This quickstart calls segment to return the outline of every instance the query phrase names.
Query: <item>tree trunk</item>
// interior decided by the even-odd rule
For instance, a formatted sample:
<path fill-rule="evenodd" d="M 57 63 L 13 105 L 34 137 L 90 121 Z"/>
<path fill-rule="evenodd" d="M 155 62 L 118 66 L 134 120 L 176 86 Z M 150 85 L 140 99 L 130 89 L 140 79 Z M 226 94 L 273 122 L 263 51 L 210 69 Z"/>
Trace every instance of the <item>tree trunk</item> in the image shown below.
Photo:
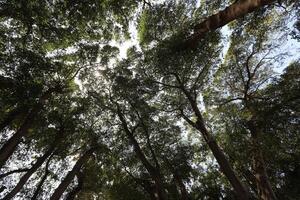
<path fill-rule="evenodd" d="M 178 170 L 174 168 L 171 162 L 166 158 L 164 160 L 166 163 L 168 167 L 172 173 L 177 186 L 179 188 L 181 197 L 179 198 L 182 200 L 189 200 L 189 196 L 185 186 L 180 175 L 179 176 Z"/>
<path fill-rule="evenodd" d="M 0 168 L 4 167 L 3 166 L 16 149 L 23 136 L 26 136 L 28 132 L 28 129 L 31 127 L 32 123 L 42 108 L 46 100 L 49 99 L 52 93 L 58 89 L 56 88 L 52 88 L 47 91 L 40 97 L 39 101 L 31 110 L 26 117 L 23 123 L 14 135 L 4 144 L 0 150 Z"/>
<path fill-rule="evenodd" d="M 206 142 L 211 150 L 219 165 L 221 170 L 225 176 L 226 176 L 232 186 L 233 187 L 238 199 L 241 200 L 248 200 L 249 198 L 249 192 L 242 183 L 231 166 L 225 155 L 215 140 L 208 132 L 201 122 L 197 122 L 198 126 L 202 127 L 197 129 L 202 133 L 202 134 Z"/>
<path fill-rule="evenodd" d="M 21 140 L 23 136 L 26 136 L 31 125 L 37 114 L 37 112 L 42 108 L 39 106 L 34 109 L 32 109 L 28 115 L 26 117 L 23 123 L 14 135 L 4 144 L 0 150 L 0 168 L 4 167 L 3 166 L 9 158 L 13 153 Z"/>
<path fill-rule="evenodd" d="M 214 138 L 207 130 L 200 109 L 199 109 L 196 101 L 189 92 L 184 86 L 180 79 L 178 75 L 175 75 L 176 78 L 179 84 L 182 91 L 185 95 L 190 103 L 192 109 L 197 119 L 196 123 L 193 122 L 185 117 L 184 119 L 198 130 L 202 135 L 205 141 L 209 147 L 213 154 L 220 167 L 220 168 L 224 175 L 225 175 L 232 186 L 239 200 L 248 200 L 249 198 L 249 190 L 245 188 L 245 187 L 240 180 L 231 166 L 225 155 L 219 146 Z"/>
<path fill-rule="evenodd" d="M 76 174 L 78 182 L 77 186 L 70 192 L 69 193 L 67 196 L 66 200 L 74 200 L 77 194 L 82 190 L 83 186 L 83 176 L 82 172 L 78 172 L 80 173 Z"/>
<path fill-rule="evenodd" d="M 56 189 L 52 195 L 50 199 L 51 200 L 59 200 L 63 194 L 74 178 L 74 177 L 80 170 L 83 165 L 89 158 L 95 150 L 95 148 L 92 148 L 84 153 L 79 159 L 74 166 L 70 172 L 69 170 L 69 172 L 64 179 Z"/>
<path fill-rule="evenodd" d="M 129 172 L 125 169 L 125 170 L 129 175 L 129 176 L 133 178 L 137 184 L 141 186 L 145 191 L 146 192 L 149 194 L 149 198 L 152 200 L 157 200 L 156 195 L 155 197 L 156 190 L 150 180 L 144 179 L 140 179 L 135 177 Z"/>
<path fill-rule="evenodd" d="M 122 125 L 127 136 L 131 143 L 138 158 L 139 158 L 146 169 L 155 183 L 156 190 L 157 194 L 159 200 L 165 200 L 168 198 L 164 189 L 162 175 L 161 175 L 159 170 L 152 165 L 147 159 L 139 145 L 133 134 L 129 129 L 127 125 L 127 123 L 120 109 L 119 110 L 119 106 L 116 107 L 118 107 L 118 111 L 117 112 L 119 118 L 122 123 Z"/>
<path fill-rule="evenodd" d="M 237 0 L 236 2 L 227 7 L 223 10 L 215 14 L 210 16 L 206 19 L 198 24 L 194 27 L 194 33 L 186 40 L 181 44 L 179 45 L 177 49 L 180 50 L 184 50 L 190 48 L 196 48 L 198 43 L 208 32 L 213 31 L 227 24 L 232 21 L 237 19 L 262 7 L 270 4 L 276 2 L 275 0 Z"/>
<path fill-rule="evenodd" d="M 189 200 L 189 198 L 188 193 L 184 184 L 181 178 L 177 172 L 176 170 L 173 174 L 174 174 L 174 178 L 178 187 L 179 187 L 181 198 L 181 200 Z"/>
<path fill-rule="evenodd" d="M 48 175 L 50 174 L 49 166 L 51 159 L 51 157 L 54 155 L 52 154 L 49 158 L 46 163 L 45 170 L 45 172 L 43 176 L 38 184 L 36 189 L 31 199 L 32 200 L 36 200 L 41 190 L 43 185 L 46 180 Z"/>
<path fill-rule="evenodd" d="M 49 150 L 47 150 L 45 154 L 41 157 L 37 159 L 36 163 L 23 175 L 18 183 L 11 192 L 10 192 L 2 199 L 4 200 L 8 200 L 13 198 L 23 187 L 28 180 L 32 175 L 32 174 L 36 172 L 36 171 L 44 162 L 47 158 L 51 155 L 55 148 L 53 145 Z"/>
<path fill-rule="evenodd" d="M 259 129 L 256 127 L 255 122 L 251 121 L 250 121 L 248 125 L 251 134 L 252 148 L 253 149 L 252 154 L 252 161 L 253 161 L 252 165 L 255 177 L 257 187 L 258 195 L 261 200 L 277 200 L 277 198 L 272 188 L 266 171 L 264 159 L 260 146 L 260 144 L 258 136 L 260 133 Z"/>

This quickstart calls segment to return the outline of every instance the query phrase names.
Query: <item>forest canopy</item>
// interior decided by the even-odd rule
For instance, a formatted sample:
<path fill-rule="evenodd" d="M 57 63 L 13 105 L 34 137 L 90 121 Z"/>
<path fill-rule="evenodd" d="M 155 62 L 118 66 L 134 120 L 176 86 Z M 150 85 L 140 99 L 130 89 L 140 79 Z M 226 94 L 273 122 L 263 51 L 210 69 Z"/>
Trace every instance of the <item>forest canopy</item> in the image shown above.
<path fill-rule="evenodd" d="M 300 62 L 300 6 L 299 0 L 158 0 L 0 0 L 0 199 L 103 200 L 295 200 L 300 198 Z"/>

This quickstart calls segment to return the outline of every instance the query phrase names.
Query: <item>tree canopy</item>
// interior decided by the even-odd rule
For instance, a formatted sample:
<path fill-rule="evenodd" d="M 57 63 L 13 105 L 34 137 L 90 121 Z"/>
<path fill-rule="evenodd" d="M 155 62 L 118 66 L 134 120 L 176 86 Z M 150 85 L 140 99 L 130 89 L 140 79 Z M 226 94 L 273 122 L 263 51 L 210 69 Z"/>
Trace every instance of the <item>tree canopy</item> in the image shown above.
<path fill-rule="evenodd" d="M 300 48 L 300 3 L 296 0 L 275 1 L 271 0 L 210 0 L 126 0 L 2 0 L 0 4 L 0 199 L 103 200 L 253 200 L 297 200 L 300 196 L 300 95 L 300 58 L 297 52 Z"/>

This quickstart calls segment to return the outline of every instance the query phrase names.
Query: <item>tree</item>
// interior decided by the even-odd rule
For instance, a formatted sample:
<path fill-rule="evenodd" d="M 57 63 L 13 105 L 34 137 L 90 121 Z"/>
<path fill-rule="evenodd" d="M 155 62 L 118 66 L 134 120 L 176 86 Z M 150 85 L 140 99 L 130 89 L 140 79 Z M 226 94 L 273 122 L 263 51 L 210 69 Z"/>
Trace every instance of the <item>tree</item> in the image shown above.
<path fill-rule="evenodd" d="M 298 62 L 294 62 L 276 75 L 273 70 L 285 58 L 291 59 L 281 47 L 285 37 L 294 42 L 298 37 L 297 26 L 299 5 L 297 1 L 250 0 L 226 1 L 166 0 L 162 1 L 142 0 L 120 1 L 116 0 L 66 1 L 33 0 L 11 1 L 4 0 L 0 4 L 0 180 L 0 198 L 37 199 L 138 199 L 161 200 L 232 199 L 296 199 L 300 192 L 294 186 L 298 185 L 299 170 L 298 103 L 299 99 Z M 274 56 L 273 49 L 280 47 L 280 56 Z M 284 27 L 292 27 L 291 22 L 296 23 L 292 33 Z"/>

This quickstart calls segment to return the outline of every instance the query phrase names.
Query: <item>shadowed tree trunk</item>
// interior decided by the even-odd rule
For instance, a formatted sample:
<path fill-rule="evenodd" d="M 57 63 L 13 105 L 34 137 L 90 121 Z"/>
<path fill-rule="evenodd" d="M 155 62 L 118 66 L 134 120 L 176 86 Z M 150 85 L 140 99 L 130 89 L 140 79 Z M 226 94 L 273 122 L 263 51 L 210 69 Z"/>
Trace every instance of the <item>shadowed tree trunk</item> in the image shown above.
<path fill-rule="evenodd" d="M 173 176 L 174 179 L 178 188 L 179 188 L 181 197 L 179 198 L 182 200 L 189 200 L 189 196 L 185 186 L 181 177 L 179 173 L 178 174 L 178 170 L 174 168 L 171 162 L 166 158 L 164 158 L 164 160 L 166 163 L 171 172 L 172 172 Z"/>
<path fill-rule="evenodd" d="M 181 198 L 179 199 L 184 200 L 189 200 L 189 196 L 185 186 L 182 180 L 182 179 L 177 171 L 174 169 L 173 171 L 172 169 L 173 176 L 175 180 L 177 187 L 179 187 Z"/>
<path fill-rule="evenodd" d="M 29 112 L 29 113 L 26 117 L 23 123 L 14 135 L 4 144 L 0 150 L 0 168 L 4 167 L 3 166 L 9 158 L 13 153 L 21 140 L 23 136 L 26 136 L 28 132 L 28 129 L 31 127 L 32 123 L 36 116 L 39 111 L 40 109 L 41 111 L 42 106 L 39 104 Z"/>
<path fill-rule="evenodd" d="M 83 165 L 90 157 L 95 150 L 95 148 L 92 148 L 84 153 L 79 159 L 74 166 L 70 172 L 69 170 L 69 172 L 64 179 L 56 189 L 52 195 L 50 199 L 51 200 L 59 200 L 67 188 L 73 180 L 76 174 L 78 174 L 80 170 Z"/>
<path fill-rule="evenodd" d="M 144 190 L 149 194 L 149 198 L 152 200 L 157 200 L 156 196 L 155 195 L 156 191 L 154 186 L 151 182 L 150 180 L 137 178 L 132 175 L 128 170 L 127 171 L 125 166 L 124 168 L 125 170 L 130 177 L 133 178 L 136 183 L 142 187 L 143 187 Z"/>
<path fill-rule="evenodd" d="M 34 121 L 38 114 L 41 110 L 46 100 L 50 98 L 51 94 L 54 92 L 58 92 L 59 88 L 54 87 L 56 88 L 51 88 L 43 94 L 40 98 L 38 103 L 30 110 L 21 126 L 20 127 L 14 135 L 4 144 L 0 150 L 0 168 L 4 167 L 3 166 L 16 149 L 23 136 L 27 136 L 29 128 L 32 126 L 32 122 Z"/>
<path fill-rule="evenodd" d="M 78 172 L 78 174 L 76 174 L 78 182 L 77 186 L 70 192 L 69 193 L 66 198 L 66 200 L 74 200 L 77 194 L 82 190 L 83 186 L 84 177 L 82 176 L 84 176 L 82 172 Z"/>
<path fill-rule="evenodd" d="M 51 159 L 54 154 L 52 154 L 47 161 L 45 167 L 45 172 L 43 176 L 38 184 L 36 189 L 31 199 L 32 200 L 36 200 L 41 190 L 43 185 L 47 178 L 50 173 L 49 166 Z"/>
<path fill-rule="evenodd" d="M 32 175 L 34 173 L 35 173 L 38 168 L 42 166 L 42 165 L 48 157 L 52 154 L 55 149 L 55 144 L 54 144 L 47 150 L 43 156 L 38 158 L 34 165 L 23 175 L 17 184 L 13 189 L 13 190 L 8 193 L 3 199 L 5 200 L 12 199 L 23 187 Z"/>
<path fill-rule="evenodd" d="M 181 197 L 181 200 L 189 200 L 188 193 L 184 184 L 181 178 L 178 173 L 178 172 L 175 171 L 173 174 L 174 176 L 175 182 L 176 180 L 176 184 L 179 188 Z"/>
<path fill-rule="evenodd" d="M 194 113 L 197 118 L 197 121 L 195 122 L 192 121 L 182 113 L 183 118 L 191 125 L 199 131 L 202 135 L 205 141 L 209 147 L 213 154 L 220 167 L 221 170 L 228 180 L 234 189 L 235 192 L 239 200 L 248 200 L 249 198 L 249 190 L 245 188 L 245 187 L 240 180 L 236 174 L 221 148 L 219 146 L 214 138 L 208 131 L 206 128 L 200 109 L 198 107 L 196 100 L 191 94 L 184 86 L 184 85 L 177 74 L 174 74 L 178 83 L 179 83 L 179 87 L 187 98 Z"/>
<path fill-rule="evenodd" d="M 148 172 L 155 183 L 156 190 L 157 194 L 159 200 L 166 200 L 167 198 L 167 196 L 164 189 L 162 177 L 159 170 L 152 165 L 147 159 L 139 145 L 133 134 L 129 129 L 127 125 L 127 123 L 118 105 L 116 106 L 118 107 L 117 114 L 122 124 L 124 130 L 129 140 L 134 148 L 134 150 L 137 156 L 140 160 Z"/>
<path fill-rule="evenodd" d="M 277 198 L 272 188 L 266 171 L 264 159 L 261 149 L 259 139 L 258 137 L 260 133 L 260 131 L 256 126 L 254 121 L 249 121 L 248 123 L 248 127 L 250 131 L 251 135 L 251 139 L 252 143 L 251 142 L 252 148 L 252 165 L 254 173 L 255 179 L 256 184 L 259 198 L 263 200 L 277 200 Z"/>
<path fill-rule="evenodd" d="M 201 39 L 208 33 L 217 29 L 227 24 L 232 21 L 237 19 L 262 7 L 270 4 L 276 2 L 275 0 L 237 0 L 236 2 L 227 7 L 223 10 L 215 14 L 210 16 L 203 21 L 198 24 L 194 27 L 194 33 L 186 40 L 177 47 L 178 50 L 182 50 L 190 48 L 196 48 L 197 45 L 200 40 Z"/>

